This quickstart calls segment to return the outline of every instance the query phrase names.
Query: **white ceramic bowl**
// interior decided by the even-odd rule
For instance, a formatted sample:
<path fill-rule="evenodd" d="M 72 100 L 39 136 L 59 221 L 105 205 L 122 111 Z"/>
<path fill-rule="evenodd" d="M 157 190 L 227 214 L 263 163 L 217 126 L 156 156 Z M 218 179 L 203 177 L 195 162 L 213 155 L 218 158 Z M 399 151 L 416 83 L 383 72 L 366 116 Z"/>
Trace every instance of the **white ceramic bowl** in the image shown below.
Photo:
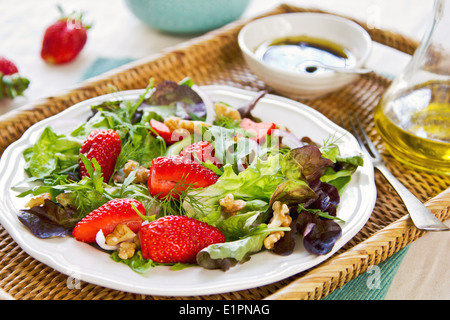
<path fill-rule="evenodd" d="M 238 35 L 238 42 L 247 63 L 252 72 L 260 78 L 267 85 L 279 93 L 294 99 L 301 98 L 313 98 L 322 96 L 339 89 L 354 81 L 358 76 L 354 74 L 348 74 L 332 72 L 322 73 L 300 73 L 271 66 L 255 55 L 256 49 L 265 42 L 287 37 L 302 36 L 327 40 L 349 50 L 355 58 L 354 68 L 363 67 L 371 52 L 372 42 L 368 33 L 359 25 L 353 21 L 330 14 L 314 13 L 287 13 L 258 19 L 244 26 Z"/>

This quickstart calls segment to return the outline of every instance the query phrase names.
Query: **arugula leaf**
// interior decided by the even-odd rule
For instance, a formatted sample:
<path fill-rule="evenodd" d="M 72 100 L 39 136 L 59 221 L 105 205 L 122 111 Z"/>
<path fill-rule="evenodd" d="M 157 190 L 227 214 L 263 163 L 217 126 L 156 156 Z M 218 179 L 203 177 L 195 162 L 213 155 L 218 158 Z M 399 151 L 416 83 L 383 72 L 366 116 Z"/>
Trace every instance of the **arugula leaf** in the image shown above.
<path fill-rule="evenodd" d="M 135 253 L 131 258 L 127 259 L 123 259 L 118 256 L 118 252 L 114 251 L 110 256 L 112 260 L 123 263 L 129 266 L 131 269 L 140 274 L 144 274 L 145 273 L 152 268 L 158 265 L 158 264 L 154 262 L 150 259 L 144 259 L 140 250 L 139 250 L 135 252 Z"/>
<path fill-rule="evenodd" d="M 251 233 L 257 225 L 255 225 L 260 215 L 259 211 L 251 211 L 241 214 L 237 214 L 219 222 L 217 226 L 222 233 L 226 236 L 227 241 L 240 239 Z"/>
<path fill-rule="evenodd" d="M 129 137 L 123 145 L 120 153 L 116 162 L 115 171 L 123 167 L 128 160 L 134 160 L 141 164 L 142 166 L 149 167 L 153 159 L 164 154 L 166 151 L 166 144 L 162 138 L 153 136 L 148 127 L 135 125 L 135 127 Z"/>
<path fill-rule="evenodd" d="M 335 216 L 333 216 L 329 214 L 326 212 L 324 212 L 319 209 L 305 208 L 306 207 L 302 204 L 299 204 L 297 209 L 298 213 L 301 213 L 302 211 L 306 211 L 310 213 L 315 214 L 318 216 L 322 218 L 336 220 L 341 222 L 345 222 L 343 220 Z"/>
<path fill-rule="evenodd" d="M 195 151 L 192 154 L 195 161 L 196 161 L 201 164 L 205 167 L 209 169 L 215 173 L 219 176 L 221 176 L 223 172 L 215 165 L 209 160 L 208 160 L 205 162 L 201 161 L 198 157 Z"/>
<path fill-rule="evenodd" d="M 265 155 L 261 153 L 261 148 L 257 142 L 251 139 L 248 139 L 249 135 L 247 131 L 243 130 L 242 128 L 230 129 L 215 125 L 207 127 L 202 127 L 200 128 L 202 132 L 199 140 L 207 141 L 214 146 L 214 156 L 223 164 L 228 164 L 232 165 L 235 172 L 239 172 L 243 170 L 258 157 L 261 158 Z"/>
<path fill-rule="evenodd" d="M 102 194 L 103 190 L 103 182 L 108 183 L 108 181 L 104 181 L 102 175 L 101 168 L 99 164 L 95 158 L 94 157 L 91 161 L 83 154 L 79 154 L 80 158 L 85 166 L 87 171 L 90 178 L 93 183 L 95 190 Z"/>

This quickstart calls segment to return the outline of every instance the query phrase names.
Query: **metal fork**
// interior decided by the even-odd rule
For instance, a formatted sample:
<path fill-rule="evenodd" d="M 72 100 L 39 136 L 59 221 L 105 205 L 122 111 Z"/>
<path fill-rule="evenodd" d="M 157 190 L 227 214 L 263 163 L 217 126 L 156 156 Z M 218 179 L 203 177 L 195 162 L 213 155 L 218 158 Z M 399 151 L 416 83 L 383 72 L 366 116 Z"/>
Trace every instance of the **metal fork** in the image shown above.
<path fill-rule="evenodd" d="M 403 201 L 415 226 L 420 230 L 431 231 L 448 231 L 450 228 L 444 224 L 420 201 L 387 169 L 382 158 L 370 139 L 362 127 L 360 122 L 356 116 L 349 117 L 349 121 L 352 128 L 352 133 L 358 141 L 362 149 L 369 157 L 374 167 L 380 171 L 389 182 Z"/>

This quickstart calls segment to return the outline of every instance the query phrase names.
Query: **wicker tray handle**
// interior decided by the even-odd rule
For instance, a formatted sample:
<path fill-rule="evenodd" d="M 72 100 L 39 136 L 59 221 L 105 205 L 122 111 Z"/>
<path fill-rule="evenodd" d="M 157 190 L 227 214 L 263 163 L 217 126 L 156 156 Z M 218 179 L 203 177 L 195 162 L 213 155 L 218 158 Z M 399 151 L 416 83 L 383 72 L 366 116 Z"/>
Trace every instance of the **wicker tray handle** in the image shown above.
<path fill-rule="evenodd" d="M 288 285 L 269 296 L 264 299 L 269 300 L 302 300 L 319 299 L 324 297 L 336 289 L 341 287 L 350 280 L 365 272 L 368 268 L 379 263 L 404 247 L 418 237 L 422 236 L 425 232 L 419 230 L 414 226 L 409 218 L 409 214 L 392 223 L 385 228 L 377 232 L 371 237 L 338 256 L 327 261 L 318 267 L 312 270 L 302 277 L 293 281 Z M 436 216 L 442 220 L 448 219 L 450 212 L 450 187 L 443 192 L 426 202 L 425 204 Z"/>

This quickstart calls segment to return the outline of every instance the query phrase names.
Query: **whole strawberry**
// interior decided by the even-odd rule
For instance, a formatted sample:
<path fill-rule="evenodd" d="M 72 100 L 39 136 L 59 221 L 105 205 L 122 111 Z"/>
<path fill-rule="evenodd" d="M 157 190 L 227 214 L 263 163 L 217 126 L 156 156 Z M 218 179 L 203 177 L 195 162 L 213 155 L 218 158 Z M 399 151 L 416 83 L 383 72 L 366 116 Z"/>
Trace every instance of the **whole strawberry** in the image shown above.
<path fill-rule="evenodd" d="M 79 153 L 84 155 L 88 160 L 92 161 L 93 157 L 99 163 L 103 177 L 104 182 L 108 183 L 114 171 L 116 162 L 121 150 L 121 140 L 119 135 L 113 129 L 94 129 L 89 135 L 83 143 L 80 149 Z M 79 161 L 80 177 L 82 178 L 89 175 L 87 170 L 80 157 Z"/>
<path fill-rule="evenodd" d="M 142 203 L 134 199 L 113 199 L 90 213 L 76 224 L 72 234 L 76 240 L 89 243 L 95 242 L 97 233 L 101 230 L 105 236 L 111 233 L 118 224 L 123 224 L 128 226 L 134 233 L 138 232 L 143 221 L 141 217 L 136 212 L 133 206 L 143 215 L 145 215 L 145 209 Z"/>
<path fill-rule="evenodd" d="M 140 240 L 143 259 L 150 259 L 158 263 L 195 263 L 197 253 L 204 248 L 212 244 L 225 242 L 225 236 L 216 228 L 204 222 L 189 217 L 169 215 L 165 216 L 146 224 L 142 224 L 140 231 Z"/>
<path fill-rule="evenodd" d="M 28 87 L 30 83 L 28 79 L 23 77 L 18 73 L 18 69 L 16 65 L 11 61 L 4 57 L 0 57 L 0 100 L 7 97 L 12 99 L 18 96 L 23 95 L 23 93 Z"/>
<path fill-rule="evenodd" d="M 0 72 L 4 75 L 11 75 L 17 73 L 18 73 L 18 69 L 16 65 L 11 61 L 7 59 L 4 57 L 0 57 Z"/>
<path fill-rule="evenodd" d="M 56 64 L 60 64 L 69 62 L 75 59 L 83 48 L 87 40 L 87 30 L 91 27 L 82 23 L 82 14 L 74 12 L 68 16 L 65 15 L 61 7 L 58 7 L 61 13 L 62 17 L 46 29 L 42 44 L 41 55 L 42 59 L 49 63 Z"/>

